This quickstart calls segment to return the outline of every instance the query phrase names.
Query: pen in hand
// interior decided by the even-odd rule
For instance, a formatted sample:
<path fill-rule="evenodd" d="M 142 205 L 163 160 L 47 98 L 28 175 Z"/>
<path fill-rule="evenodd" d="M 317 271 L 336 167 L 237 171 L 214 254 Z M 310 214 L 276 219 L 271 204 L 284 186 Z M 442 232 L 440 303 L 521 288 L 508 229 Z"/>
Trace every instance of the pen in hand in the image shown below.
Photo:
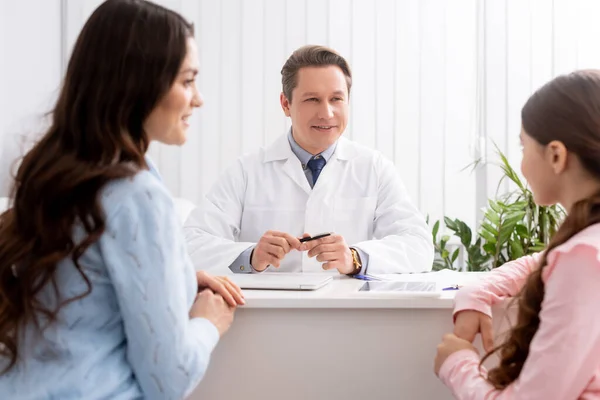
<path fill-rule="evenodd" d="M 312 236 L 301 238 L 299 239 L 300 243 L 302 243 L 319 239 L 325 237 L 329 236 L 332 234 L 330 233 L 324 233 L 314 236 L 310 237 Z"/>

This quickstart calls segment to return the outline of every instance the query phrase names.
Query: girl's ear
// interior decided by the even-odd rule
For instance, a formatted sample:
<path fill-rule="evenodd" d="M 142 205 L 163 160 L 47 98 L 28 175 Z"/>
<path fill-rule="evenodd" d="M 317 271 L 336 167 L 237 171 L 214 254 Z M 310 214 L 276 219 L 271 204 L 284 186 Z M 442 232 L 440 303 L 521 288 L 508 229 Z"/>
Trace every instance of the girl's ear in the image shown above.
<path fill-rule="evenodd" d="M 545 157 L 551 166 L 553 170 L 556 175 L 561 174 L 566 169 L 568 160 L 568 151 L 566 147 L 562 142 L 556 140 L 551 142 L 546 146 L 545 153 Z"/>

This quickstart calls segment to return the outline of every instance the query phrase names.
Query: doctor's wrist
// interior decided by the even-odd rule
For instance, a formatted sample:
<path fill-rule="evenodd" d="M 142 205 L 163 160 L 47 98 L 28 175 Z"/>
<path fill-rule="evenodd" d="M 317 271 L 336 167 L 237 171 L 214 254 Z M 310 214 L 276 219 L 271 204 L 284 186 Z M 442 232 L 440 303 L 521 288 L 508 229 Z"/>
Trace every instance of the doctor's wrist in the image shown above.
<path fill-rule="evenodd" d="M 269 266 L 268 264 L 264 269 L 258 269 L 254 267 L 253 262 L 254 249 L 252 249 L 252 251 L 250 255 L 250 262 L 249 262 L 251 270 L 256 273 L 260 273 L 265 271 Z"/>
<path fill-rule="evenodd" d="M 361 260 L 360 255 L 356 249 L 351 247 L 350 246 L 350 250 L 352 257 L 352 267 L 353 269 L 346 275 L 352 276 L 357 274 L 361 271 L 362 267 L 362 263 Z"/>

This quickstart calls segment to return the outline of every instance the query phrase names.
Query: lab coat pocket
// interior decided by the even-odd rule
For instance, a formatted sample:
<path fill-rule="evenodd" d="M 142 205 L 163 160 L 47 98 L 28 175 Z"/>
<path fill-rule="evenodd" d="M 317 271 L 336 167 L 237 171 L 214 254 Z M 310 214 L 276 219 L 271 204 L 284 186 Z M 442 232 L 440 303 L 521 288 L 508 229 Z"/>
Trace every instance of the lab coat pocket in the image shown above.
<path fill-rule="evenodd" d="M 371 239 L 373 235 L 373 229 L 376 205 L 377 205 L 377 196 L 352 198 L 339 197 L 335 199 L 334 212 L 334 217 L 335 233 L 341 234 L 349 245 L 362 241 Z"/>

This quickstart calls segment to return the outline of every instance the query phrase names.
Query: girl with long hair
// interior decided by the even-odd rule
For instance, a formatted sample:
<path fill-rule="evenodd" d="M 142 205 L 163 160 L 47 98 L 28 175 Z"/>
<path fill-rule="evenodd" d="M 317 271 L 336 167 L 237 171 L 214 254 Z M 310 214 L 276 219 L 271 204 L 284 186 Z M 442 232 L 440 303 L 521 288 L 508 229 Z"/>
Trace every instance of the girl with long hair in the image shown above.
<path fill-rule="evenodd" d="M 557 77 L 535 92 L 523 106 L 521 138 L 523 153 L 521 169 L 530 186 L 537 204 L 546 205 L 560 203 L 567 212 L 567 216 L 544 252 L 510 262 L 495 270 L 480 283 L 460 289 L 455 300 L 455 333 L 446 335 L 439 347 L 434 368 L 442 381 L 450 388 L 457 399 L 554 399 L 559 400 L 600 398 L 600 317 L 597 313 L 600 302 L 600 70 L 585 70 Z M 491 318 L 491 306 L 508 297 L 515 297 L 518 302 L 518 319 L 503 342 L 494 348 Z M 472 342 L 477 333 L 481 333 L 484 347 L 488 352 L 481 362 Z M 488 371 L 480 364 L 493 353 L 499 354 L 499 364 Z"/>

